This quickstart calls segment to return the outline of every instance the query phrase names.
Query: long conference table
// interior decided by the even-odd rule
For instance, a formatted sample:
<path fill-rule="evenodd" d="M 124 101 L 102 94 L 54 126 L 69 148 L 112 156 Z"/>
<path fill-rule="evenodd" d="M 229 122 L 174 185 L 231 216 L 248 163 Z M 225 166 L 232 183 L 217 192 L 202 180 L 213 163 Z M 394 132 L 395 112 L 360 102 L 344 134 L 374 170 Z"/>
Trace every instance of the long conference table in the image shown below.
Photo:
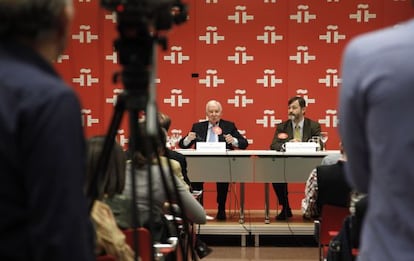
<path fill-rule="evenodd" d="M 239 222 L 244 224 L 244 196 L 245 190 L 244 183 L 264 183 L 265 187 L 265 223 L 270 223 L 269 214 L 269 183 L 279 182 L 296 183 L 305 183 L 311 170 L 321 163 L 322 158 L 330 154 L 336 154 L 340 152 L 336 150 L 309 152 L 281 152 L 270 150 L 236 150 L 221 152 L 198 151 L 191 149 L 176 150 L 186 156 L 188 171 L 192 182 L 219 182 L 240 183 L 240 217 Z"/>

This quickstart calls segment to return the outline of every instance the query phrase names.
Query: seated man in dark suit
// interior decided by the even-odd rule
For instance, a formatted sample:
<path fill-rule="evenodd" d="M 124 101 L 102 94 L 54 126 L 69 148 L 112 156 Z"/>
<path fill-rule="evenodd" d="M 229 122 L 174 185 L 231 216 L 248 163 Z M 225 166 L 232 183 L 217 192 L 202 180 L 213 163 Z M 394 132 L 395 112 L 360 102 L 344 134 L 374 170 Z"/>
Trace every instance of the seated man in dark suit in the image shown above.
<path fill-rule="evenodd" d="M 222 107 L 218 101 L 214 100 L 210 100 L 206 105 L 206 115 L 208 120 L 200 122 L 194 123 L 189 133 L 179 141 L 179 147 L 186 149 L 191 147 L 197 143 L 195 142 L 226 142 L 226 149 L 232 150 L 236 148 L 241 149 L 247 148 L 248 144 L 247 140 L 241 135 L 233 122 L 221 119 Z M 229 183 L 221 183 L 219 182 L 216 184 L 217 188 L 217 195 L 218 211 L 216 219 L 221 220 L 225 220 L 226 218 L 225 207 Z"/>
<path fill-rule="evenodd" d="M 282 145 L 287 142 L 306 142 L 314 136 L 320 136 L 321 127 L 319 123 L 305 117 L 306 105 L 306 101 L 301 97 L 296 96 L 289 99 L 288 104 L 288 120 L 283 122 L 278 125 L 271 144 L 270 149 L 280 151 L 282 150 Z M 288 198 L 288 188 L 287 183 L 272 183 L 273 187 L 277 196 L 279 204 L 282 205 L 282 211 L 276 216 L 276 220 L 285 220 L 288 218 L 292 217 L 292 214 Z"/>
<path fill-rule="evenodd" d="M 346 157 L 341 144 L 341 156 L 335 164 L 327 165 L 321 165 L 312 170 L 306 183 L 305 192 L 305 197 L 302 201 L 302 210 L 304 219 L 314 219 L 319 218 L 323 204 L 327 204 L 344 207 L 349 207 L 350 201 L 351 189 L 346 180 L 344 172 L 344 165 L 346 161 Z"/>
<path fill-rule="evenodd" d="M 169 158 L 177 161 L 180 163 L 182 174 L 184 178 L 184 180 L 190 188 L 192 191 L 192 188 L 190 180 L 187 173 L 187 163 L 186 159 L 184 155 L 176 151 L 166 148 L 166 150 L 165 155 Z M 171 125 L 171 118 L 167 115 L 165 114 L 160 112 L 159 114 L 158 112 L 158 117 L 161 129 L 162 127 L 167 133 Z"/>

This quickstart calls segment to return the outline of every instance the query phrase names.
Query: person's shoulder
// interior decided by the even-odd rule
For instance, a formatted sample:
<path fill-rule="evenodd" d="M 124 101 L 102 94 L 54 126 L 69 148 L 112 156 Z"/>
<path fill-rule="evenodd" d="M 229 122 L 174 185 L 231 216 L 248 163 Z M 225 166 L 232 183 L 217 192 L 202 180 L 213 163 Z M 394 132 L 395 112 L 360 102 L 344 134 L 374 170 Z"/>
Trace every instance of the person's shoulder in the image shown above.
<path fill-rule="evenodd" d="M 52 65 L 44 60 L 35 53 L 22 49 L 22 52 L 26 51 L 28 57 L 21 59 L 16 55 L 11 54 L 7 56 L 7 58 L 1 62 L 3 66 L 1 70 L 5 73 L 8 73 L 8 78 L 3 80 L 7 82 L 8 79 L 16 89 L 19 88 L 23 91 L 30 92 L 42 92 L 42 95 L 65 92 L 72 92 L 71 88 L 59 77 Z"/>
<path fill-rule="evenodd" d="M 322 164 L 318 166 L 317 167 L 318 171 L 319 169 L 324 170 L 337 170 L 343 168 L 344 164 L 344 162 L 340 160 L 337 160 L 337 161 L 331 164 L 322 165 L 324 164 Z"/>
<path fill-rule="evenodd" d="M 220 122 L 223 124 L 232 125 L 236 124 L 232 121 L 223 119 L 220 119 Z"/>
<path fill-rule="evenodd" d="M 414 19 L 407 21 L 402 23 L 398 25 L 390 26 L 362 34 L 359 35 L 350 40 L 346 47 L 345 52 L 348 57 L 351 53 L 357 57 L 363 56 L 367 58 L 371 58 L 373 59 L 377 58 L 380 53 L 385 55 L 390 51 L 392 52 L 400 49 L 404 50 L 404 46 L 411 48 L 414 41 Z"/>
<path fill-rule="evenodd" d="M 315 120 L 308 118 L 307 119 L 306 116 L 304 120 L 310 123 L 311 125 L 316 126 L 320 126 L 320 123 Z"/>
<path fill-rule="evenodd" d="M 178 160 L 181 159 L 185 159 L 185 157 L 182 153 L 169 149 L 168 148 L 168 152 L 169 158 L 170 158 Z"/>
<path fill-rule="evenodd" d="M 169 158 L 168 160 L 170 163 L 172 170 L 173 173 L 175 174 L 182 175 L 182 171 L 181 164 L 175 159 Z M 169 167 L 167 162 L 164 162 L 163 165 L 163 167 L 168 169 Z"/>
<path fill-rule="evenodd" d="M 59 77 L 55 74 L 41 69 L 35 66 L 23 63 L 18 63 L 20 64 L 12 67 L 16 69 L 15 71 L 2 70 L 5 68 L 0 69 L 7 77 L 1 79 L 4 90 L 10 98 L 15 100 L 16 106 L 23 110 L 29 110 L 33 111 L 38 108 L 44 111 L 50 109 L 54 109 L 59 108 L 68 111 L 75 108 L 76 104 L 76 111 L 80 105 L 78 97 L 72 88 L 71 88 Z"/>
<path fill-rule="evenodd" d="M 331 165 L 337 163 L 341 156 L 341 154 L 340 153 L 337 153 L 333 154 L 329 154 L 325 156 L 322 160 L 321 165 Z"/>
<path fill-rule="evenodd" d="M 209 124 L 208 123 L 208 121 L 206 120 L 202 120 L 204 121 L 200 121 L 193 123 L 193 126 L 198 127 L 205 125 Z"/>
<path fill-rule="evenodd" d="M 290 120 L 286 120 L 284 121 L 280 122 L 282 123 L 277 124 L 277 128 L 280 129 L 287 129 L 285 128 L 289 125 L 287 124 L 291 124 L 291 121 Z"/>
<path fill-rule="evenodd" d="M 174 170 L 174 168 L 176 168 L 180 167 L 181 169 L 181 166 L 179 162 L 175 159 L 170 158 L 169 160 Z"/>
<path fill-rule="evenodd" d="M 180 166 L 179 162 L 175 159 L 170 157 L 167 158 L 166 156 L 160 156 L 160 161 L 161 165 L 166 166 L 168 166 L 168 162 L 167 162 L 168 160 L 171 164 L 173 168 L 178 165 L 179 166 Z"/>
<path fill-rule="evenodd" d="M 19 93 L 21 105 L 22 108 L 27 108 L 32 109 L 37 107 L 45 109 L 48 108 L 52 108 L 57 105 L 60 107 L 72 105 L 81 106 L 77 94 L 68 85 L 58 78 L 42 73 L 39 74 L 36 74 L 36 76 L 29 74 L 22 78 L 28 77 L 28 79 L 21 81 L 16 81 L 15 83 L 11 88 L 14 93 Z M 33 80 L 29 80 L 30 77 Z"/>

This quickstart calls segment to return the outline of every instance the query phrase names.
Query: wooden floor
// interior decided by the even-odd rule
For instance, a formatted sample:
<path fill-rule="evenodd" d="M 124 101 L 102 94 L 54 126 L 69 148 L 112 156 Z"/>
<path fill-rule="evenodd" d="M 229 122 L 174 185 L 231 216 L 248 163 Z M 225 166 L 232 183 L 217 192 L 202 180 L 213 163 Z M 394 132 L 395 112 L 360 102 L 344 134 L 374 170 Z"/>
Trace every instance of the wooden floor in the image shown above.
<path fill-rule="evenodd" d="M 266 223 L 265 220 L 264 211 L 247 211 L 245 214 L 244 223 L 240 223 L 240 217 L 238 212 L 227 212 L 227 220 L 225 221 L 210 220 L 205 224 L 199 226 L 199 234 L 205 238 L 209 237 L 224 241 L 223 244 L 229 244 L 225 242 L 226 237 L 235 239 L 235 241 L 240 241 L 240 246 L 255 246 L 257 247 L 263 245 L 269 237 L 280 238 L 287 238 L 295 242 L 295 238 L 298 239 L 298 244 L 302 244 L 303 240 L 309 238 L 309 241 L 313 242 L 314 225 L 312 221 L 304 221 L 300 212 L 301 211 L 293 211 L 293 217 L 285 221 L 276 221 L 275 218 L 276 213 L 270 213 L 270 223 Z M 216 210 L 207 210 L 207 214 L 213 218 L 216 214 Z"/>
<path fill-rule="evenodd" d="M 236 212 L 227 212 L 227 221 L 222 221 L 210 220 L 204 225 L 200 225 L 200 238 L 212 248 L 213 252 L 208 256 L 202 259 L 204 261 L 231 261 L 270 260 L 309 261 L 318 260 L 319 254 L 316 242 L 313 235 L 314 231 L 314 226 L 312 221 L 303 221 L 300 211 L 293 211 L 294 217 L 286 221 L 275 221 L 276 212 L 271 212 L 270 223 L 266 225 L 264 215 L 264 211 L 249 211 L 245 213 L 245 223 L 239 224 L 239 214 Z M 206 210 L 209 216 L 215 217 L 217 210 Z"/>
<path fill-rule="evenodd" d="M 314 261 L 318 260 L 318 251 L 316 247 L 234 247 L 216 246 L 212 246 L 213 252 L 209 255 L 201 260 L 206 261 L 242 261 L 259 260 L 268 261 L 280 260 L 287 261 L 285 260 L 294 261 Z"/>

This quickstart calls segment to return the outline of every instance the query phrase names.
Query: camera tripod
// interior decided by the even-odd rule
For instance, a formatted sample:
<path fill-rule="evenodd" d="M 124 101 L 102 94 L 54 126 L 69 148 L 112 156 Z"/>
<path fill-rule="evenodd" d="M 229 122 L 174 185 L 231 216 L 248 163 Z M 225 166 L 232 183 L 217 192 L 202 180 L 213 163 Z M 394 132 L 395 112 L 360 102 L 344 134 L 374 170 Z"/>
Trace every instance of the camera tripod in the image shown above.
<path fill-rule="evenodd" d="M 148 165 L 153 164 L 151 159 L 155 153 L 160 165 L 160 156 L 157 149 L 157 145 L 161 139 L 161 133 L 158 120 L 156 101 L 155 82 L 157 44 L 162 44 L 166 49 L 166 39 L 157 36 L 157 31 L 150 33 L 147 14 L 154 14 L 159 20 L 154 28 L 168 29 L 171 25 L 167 16 L 170 11 L 163 5 L 157 6 L 152 10 L 143 10 L 145 1 L 126 3 L 121 14 L 120 4 L 113 5 L 113 1 L 102 1 L 104 6 L 117 11 L 119 38 L 114 41 L 114 46 L 119 55 L 119 62 L 123 67 L 122 72 L 114 75 L 115 82 L 121 79 L 125 89 L 118 95 L 110 125 L 106 135 L 101 155 L 98 164 L 96 174 L 92 179 L 91 185 L 86 192 L 90 202 L 90 210 L 95 200 L 103 197 L 107 177 L 105 177 L 111 152 L 114 145 L 116 136 L 124 114 L 128 112 L 130 136 L 128 146 L 128 151 L 131 162 L 130 173 L 126 173 L 132 180 L 131 191 L 131 217 L 133 233 L 133 248 L 135 252 L 135 260 L 137 260 L 139 246 L 137 230 L 140 225 L 140 217 L 137 205 L 137 196 L 135 171 L 137 164 L 134 154 L 140 151 L 147 160 Z M 153 204 L 151 169 L 149 166 L 148 171 L 149 194 L 148 192 L 149 207 Z M 173 192 L 167 189 L 165 176 L 161 173 L 167 198 L 171 200 Z M 175 194 L 179 208 L 185 213 L 175 185 L 175 180 L 171 176 L 175 189 Z M 140 128 L 138 116 L 141 112 L 145 113 L 145 129 Z M 183 245 L 179 244 L 185 261 L 188 255 Z M 149 232 L 153 232 L 154 222 L 150 217 L 149 224 Z M 183 231 L 190 231 L 184 216 Z M 156 258 L 153 247 L 151 247 L 151 257 Z M 176 212 L 171 206 L 170 212 L 175 216 Z M 175 248 L 178 239 L 169 246 Z M 172 173 L 172 167 L 168 160 L 169 172 Z M 110 2 L 111 6 L 105 6 L 105 2 Z M 175 222 L 177 232 L 179 227 Z M 188 244 L 193 244 L 191 239 Z"/>

